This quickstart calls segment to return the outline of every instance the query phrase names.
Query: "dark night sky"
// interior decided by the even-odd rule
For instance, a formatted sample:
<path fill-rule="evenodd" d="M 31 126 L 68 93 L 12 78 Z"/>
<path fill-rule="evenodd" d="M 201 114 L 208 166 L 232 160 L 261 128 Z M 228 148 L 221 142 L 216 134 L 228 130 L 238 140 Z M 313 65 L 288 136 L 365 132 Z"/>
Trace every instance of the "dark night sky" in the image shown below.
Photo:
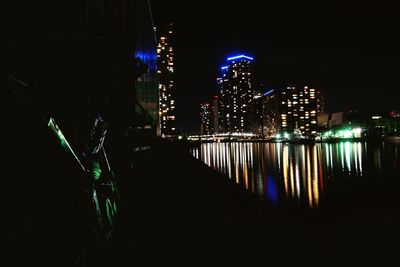
<path fill-rule="evenodd" d="M 347 3 L 319 1 L 319 4 L 299 1 L 295 4 L 287 1 L 269 1 L 249 0 L 238 3 L 234 1 L 183 1 L 179 0 L 161 1 L 152 0 L 153 17 L 157 27 L 171 20 L 175 25 L 175 43 L 176 59 L 175 63 L 176 81 L 176 88 L 175 92 L 178 126 L 187 133 L 197 133 L 199 128 L 199 104 L 217 94 L 215 82 L 221 65 L 226 57 L 239 52 L 249 54 L 255 58 L 254 74 L 256 85 L 263 84 L 263 88 L 269 88 L 281 85 L 294 84 L 305 84 L 322 89 L 326 95 L 327 111 L 339 111 L 353 109 L 370 112 L 384 111 L 400 109 L 399 99 L 393 96 L 399 88 L 400 78 L 397 64 L 400 58 L 398 50 L 400 46 L 397 28 L 398 16 L 395 8 L 380 1 L 375 5 L 355 2 Z"/>

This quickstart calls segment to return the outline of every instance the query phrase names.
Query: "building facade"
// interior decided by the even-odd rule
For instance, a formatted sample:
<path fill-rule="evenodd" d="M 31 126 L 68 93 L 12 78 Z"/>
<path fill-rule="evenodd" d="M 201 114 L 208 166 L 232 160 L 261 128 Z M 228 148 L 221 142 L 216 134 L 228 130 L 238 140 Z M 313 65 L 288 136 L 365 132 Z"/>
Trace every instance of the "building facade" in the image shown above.
<path fill-rule="evenodd" d="M 263 136 L 263 126 L 264 128 L 263 121 L 263 98 L 261 93 L 256 93 L 253 98 L 251 105 L 250 117 L 250 124 L 251 132 L 257 135 L 258 136 Z"/>
<path fill-rule="evenodd" d="M 200 105 L 201 112 L 200 110 L 201 122 L 200 134 L 203 135 L 211 135 L 214 133 L 213 120 L 213 106 L 209 103 L 204 103 Z"/>
<path fill-rule="evenodd" d="M 173 25 L 171 22 L 167 27 L 166 31 L 159 33 L 157 50 L 158 68 L 158 78 L 159 100 L 160 131 L 163 138 L 174 138 L 176 135 L 176 122 L 174 92 L 175 87 L 174 82 L 174 58 L 173 35 Z"/>
<path fill-rule="evenodd" d="M 400 117 L 392 114 L 376 114 L 356 112 L 344 112 L 343 117 L 342 124 L 338 125 L 333 125 L 329 128 L 334 129 L 350 129 L 359 128 L 369 137 L 395 136 L 400 135 Z"/>
<path fill-rule="evenodd" d="M 318 134 L 317 133 L 317 117 L 320 112 L 323 112 L 324 104 L 323 99 L 322 94 L 319 90 L 306 86 L 302 87 L 292 86 L 288 86 L 278 89 L 270 90 L 263 95 L 264 114 L 264 122 L 266 134 L 268 136 L 272 136 L 278 133 L 296 134 L 296 133 L 306 137 Z"/>
<path fill-rule="evenodd" d="M 214 96 L 212 100 L 212 114 L 213 132 L 214 134 L 218 134 L 219 132 L 219 100 L 218 96 Z"/>
<path fill-rule="evenodd" d="M 245 55 L 237 55 L 239 56 L 228 57 L 226 66 L 221 67 L 221 77 L 218 81 L 218 86 L 220 90 L 220 108 L 219 112 L 220 124 L 220 133 L 246 133 L 251 131 L 251 122 L 250 124 L 251 116 L 250 114 L 251 110 L 251 103 L 254 97 L 254 90 L 252 86 L 252 68 L 253 58 Z"/>
<path fill-rule="evenodd" d="M 268 137 L 276 135 L 278 131 L 281 131 L 281 117 L 279 111 L 279 95 L 275 89 L 270 89 L 265 92 L 262 97 L 263 111 L 263 135 Z"/>
<path fill-rule="evenodd" d="M 221 133 L 225 133 L 229 132 L 230 126 L 229 113 L 229 109 L 230 97 L 228 87 L 228 68 L 227 66 L 223 66 L 222 68 L 221 66 L 221 77 L 217 79 L 217 86 L 219 93 L 219 112 L 218 116 L 219 120 L 219 132 Z"/>

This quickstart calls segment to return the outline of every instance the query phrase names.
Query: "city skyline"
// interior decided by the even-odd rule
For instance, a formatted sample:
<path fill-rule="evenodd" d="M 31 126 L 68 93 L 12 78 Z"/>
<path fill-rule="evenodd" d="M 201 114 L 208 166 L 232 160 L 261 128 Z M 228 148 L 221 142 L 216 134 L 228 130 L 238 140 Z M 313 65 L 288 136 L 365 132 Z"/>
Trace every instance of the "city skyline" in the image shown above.
<path fill-rule="evenodd" d="M 194 6 L 187 11 L 180 11 L 178 1 L 170 1 L 166 3 L 151 1 L 156 26 L 165 21 L 173 21 L 176 29 L 176 91 L 178 128 L 189 134 L 197 132 L 200 123 L 198 105 L 217 94 L 215 83 L 218 73 L 216 66 L 222 65 L 226 56 L 240 52 L 249 54 L 257 59 L 254 63 L 255 67 L 255 87 L 273 88 L 278 86 L 291 84 L 308 85 L 322 89 L 326 94 L 326 107 L 328 112 L 345 111 L 352 109 L 375 112 L 380 111 L 385 112 L 398 109 L 397 100 L 386 96 L 395 93 L 400 82 L 395 72 L 395 67 L 398 56 L 396 49 L 398 43 L 395 39 L 395 13 L 383 5 L 374 6 L 336 3 L 329 7 L 324 7 L 307 3 L 291 4 L 267 3 L 265 8 L 260 3 L 252 2 L 236 17 L 239 7 L 222 0 L 210 8 L 204 3 Z M 360 102 L 360 93 L 364 96 Z"/>
<path fill-rule="evenodd" d="M 41 1 L 4 1 L 0 40 L 1 66 L 0 76 L 2 119 L 3 185 L 2 200 L 4 204 L 1 239 L 4 249 L 3 266 L 81 266 L 191 265 L 192 261 L 204 266 L 214 262 L 237 263 L 239 259 L 263 264 L 271 262 L 291 265 L 312 262 L 352 265 L 376 262 L 383 266 L 396 262 L 399 232 L 398 192 L 400 177 L 400 105 L 396 96 L 400 83 L 397 64 L 400 60 L 397 37 L 397 10 L 381 1 L 375 3 L 284 1 L 181 1 L 131 0 Z"/>

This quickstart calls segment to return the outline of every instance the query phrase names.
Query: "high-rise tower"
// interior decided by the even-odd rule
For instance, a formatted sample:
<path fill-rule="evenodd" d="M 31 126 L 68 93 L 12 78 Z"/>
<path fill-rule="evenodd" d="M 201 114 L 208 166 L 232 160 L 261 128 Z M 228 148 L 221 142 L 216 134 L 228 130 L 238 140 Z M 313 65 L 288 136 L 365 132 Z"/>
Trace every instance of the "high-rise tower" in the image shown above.
<path fill-rule="evenodd" d="M 251 103 L 254 97 L 254 90 L 252 86 L 252 66 L 253 58 L 245 55 L 238 55 L 236 56 L 228 57 L 226 66 L 221 67 L 221 79 L 218 80 L 220 91 L 220 124 L 221 132 L 228 133 L 243 133 L 250 132 L 250 117 Z"/>
<path fill-rule="evenodd" d="M 173 138 L 176 134 L 176 126 L 175 103 L 173 96 L 175 87 L 174 82 L 174 59 L 173 36 L 173 24 L 169 22 L 166 32 L 159 33 L 158 38 L 159 43 L 157 47 L 158 67 L 158 77 L 159 99 L 160 128 L 162 137 L 167 138 Z"/>

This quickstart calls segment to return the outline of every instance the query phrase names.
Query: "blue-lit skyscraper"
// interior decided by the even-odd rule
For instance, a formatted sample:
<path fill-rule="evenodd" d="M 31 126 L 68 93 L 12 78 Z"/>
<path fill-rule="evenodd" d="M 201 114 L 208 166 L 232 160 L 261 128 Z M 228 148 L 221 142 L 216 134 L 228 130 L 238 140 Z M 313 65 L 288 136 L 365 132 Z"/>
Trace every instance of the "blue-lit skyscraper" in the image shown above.
<path fill-rule="evenodd" d="M 221 133 L 245 133 L 250 132 L 250 115 L 251 105 L 254 95 L 254 90 L 252 86 L 252 66 L 253 58 L 245 55 L 238 55 L 236 56 L 228 57 L 226 65 L 221 68 L 221 77 L 218 81 L 218 85 L 220 92 L 220 102 L 219 119 L 220 117 L 219 125 Z"/>

